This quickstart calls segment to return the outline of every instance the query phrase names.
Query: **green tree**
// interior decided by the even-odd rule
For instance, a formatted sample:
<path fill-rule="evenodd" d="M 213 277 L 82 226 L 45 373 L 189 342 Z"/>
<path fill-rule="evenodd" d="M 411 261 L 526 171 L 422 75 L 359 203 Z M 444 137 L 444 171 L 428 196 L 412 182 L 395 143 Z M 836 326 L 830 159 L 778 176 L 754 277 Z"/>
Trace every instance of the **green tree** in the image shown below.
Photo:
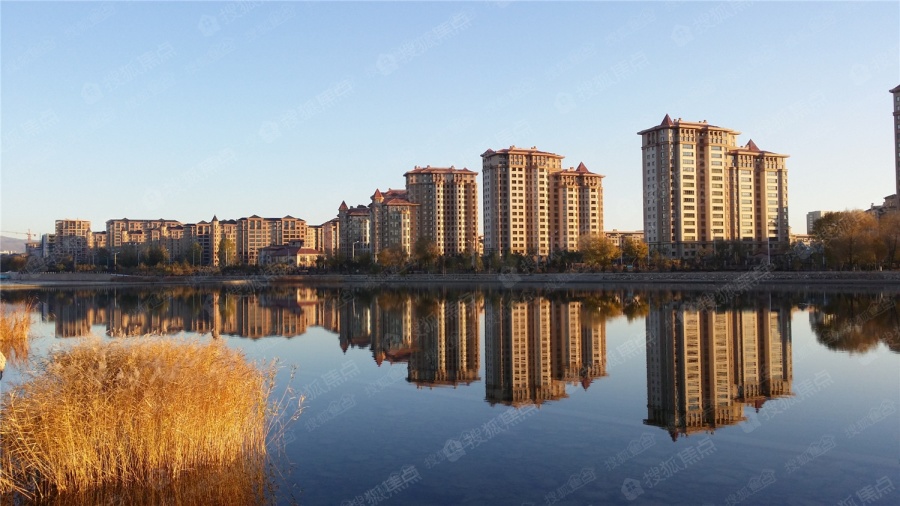
<path fill-rule="evenodd" d="M 605 268 L 611 265 L 612 261 L 621 255 L 621 251 L 614 244 L 611 240 L 604 236 L 596 235 L 590 235 L 582 238 L 579 245 L 580 249 L 584 256 L 584 262 L 592 267 L 598 267 Z"/>
<path fill-rule="evenodd" d="M 883 216 L 879 219 L 878 239 L 884 252 L 883 257 L 884 265 L 892 269 L 898 261 L 898 247 L 900 247 L 900 211 L 896 211 Z"/>
<path fill-rule="evenodd" d="M 202 263 L 203 247 L 197 242 L 193 242 L 185 254 L 185 260 L 191 264 L 189 265 L 196 266 L 201 265 Z"/>
<path fill-rule="evenodd" d="M 378 253 L 378 264 L 386 268 L 398 268 L 402 267 L 406 260 L 407 255 L 404 249 L 399 245 L 392 245 Z"/>
<path fill-rule="evenodd" d="M 643 241 L 629 237 L 625 239 L 622 248 L 622 253 L 624 257 L 638 265 L 644 265 L 648 256 L 649 250 L 647 244 Z"/>
<path fill-rule="evenodd" d="M 415 261 L 423 267 L 432 267 L 436 261 L 440 256 L 440 251 L 436 243 L 429 237 L 420 237 L 416 242 L 414 246 L 413 253 Z"/>
<path fill-rule="evenodd" d="M 878 238 L 878 224 L 876 218 L 871 215 L 860 210 L 846 211 L 827 213 L 815 222 L 813 228 L 813 235 L 823 246 L 826 260 L 831 267 L 851 269 L 874 264 L 878 256 L 879 249 Z"/>
<path fill-rule="evenodd" d="M 146 257 L 145 264 L 151 267 L 167 263 L 169 256 L 167 251 L 164 246 L 158 245 L 153 245 L 148 250 Z"/>
<path fill-rule="evenodd" d="M 220 266 L 226 266 L 236 264 L 236 246 L 233 240 L 223 237 L 220 241 L 218 247 L 218 260 Z"/>

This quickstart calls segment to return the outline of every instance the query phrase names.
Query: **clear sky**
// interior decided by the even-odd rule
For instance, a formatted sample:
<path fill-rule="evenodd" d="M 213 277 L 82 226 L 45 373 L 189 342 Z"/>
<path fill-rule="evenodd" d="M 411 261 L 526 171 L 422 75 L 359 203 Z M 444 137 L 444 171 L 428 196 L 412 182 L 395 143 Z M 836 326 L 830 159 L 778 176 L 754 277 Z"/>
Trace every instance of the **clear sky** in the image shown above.
<path fill-rule="evenodd" d="M 2 3 L 0 218 L 3 231 L 52 232 L 56 218 L 88 218 L 96 232 L 111 218 L 176 219 L 185 223 L 257 215 L 269 217 L 292 215 L 315 225 L 335 217 L 339 203 L 368 204 L 375 189 L 403 188 L 403 173 L 418 165 L 467 167 L 480 173 L 482 152 L 515 144 L 563 154 L 568 167 L 583 161 L 590 170 L 604 175 L 605 229 L 639 229 L 642 222 L 639 130 L 659 124 L 665 114 L 739 130 L 741 144 L 752 138 L 761 149 L 788 154 L 790 222 L 795 232 L 804 233 L 806 211 L 868 207 L 894 192 L 891 89 L 900 83 L 900 2 L 886 2 L 553 3 L 513 2 L 221 3 Z"/>

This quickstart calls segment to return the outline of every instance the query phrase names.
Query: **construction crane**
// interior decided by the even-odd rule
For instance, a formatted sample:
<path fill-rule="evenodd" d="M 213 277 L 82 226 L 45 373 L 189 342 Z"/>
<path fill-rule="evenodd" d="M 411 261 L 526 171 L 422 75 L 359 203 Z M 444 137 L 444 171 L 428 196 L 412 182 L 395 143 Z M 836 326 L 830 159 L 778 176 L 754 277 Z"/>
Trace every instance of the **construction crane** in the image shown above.
<path fill-rule="evenodd" d="M 36 235 L 32 233 L 30 229 L 26 232 L 8 231 L 0 231 L 0 233 L 22 235 L 27 236 L 27 241 L 30 242 L 32 241 L 32 236 Z"/>

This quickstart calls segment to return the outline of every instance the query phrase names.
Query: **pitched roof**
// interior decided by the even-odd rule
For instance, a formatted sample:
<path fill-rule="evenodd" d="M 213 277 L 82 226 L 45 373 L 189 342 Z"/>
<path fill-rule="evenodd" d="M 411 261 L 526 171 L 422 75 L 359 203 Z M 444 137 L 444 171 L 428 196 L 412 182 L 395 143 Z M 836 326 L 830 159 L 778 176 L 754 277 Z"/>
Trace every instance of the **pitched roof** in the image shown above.
<path fill-rule="evenodd" d="M 759 152 L 761 151 L 757 146 L 751 138 L 745 147 L 749 150 L 752 151 Z"/>
<path fill-rule="evenodd" d="M 508 148 L 495 151 L 489 148 L 487 151 L 480 156 L 485 157 L 490 156 L 494 154 L 504 154 L 512 152 L 524 152 L 534 154 L 538 154 L 547 155 L 560 158 L 561 160 L 564 156 L 549 152 L 544 152 L 537 149 L 535 145 L 530 148 L 520 148 L 513 145 Z"/>
<path fill-rule="evenodd" d="M 576 170 L 576 172 L 581 173 L 589 173 L 589 172 L 583 162 L 580 162 Z"/>
<path fill-rule="evenodd" d="M 413 170 L 406 172 L 403 176 L 407 176 L 411 174 L 430 173 L 434 174 L 435 173 L 451 174 L 455 173 L 466 174 L 477 174 L 477 173 L 466 168 L 458 169 L 451 165 L 449 168 L 443 167 L 433 167 L 429 165 L 425 167 L 415 166 Z"/>
<path fill-rule="evenodd" d="M 900 92 L 900 85 L 898 85 L 898 86 L 888 91 L 891 93 L 896 93 Z"/>
<path fill-rule="evenodd" d="M 675 122 L 673 122 L 671 118 L 667 113 L 664 118 L 660 124 L 660 126 L 666 126 L 668 127 L 675 126 Z"/>
<path fill-rule="evenodd" d="M 339 211 L 343 211 L 348 209 L 348 207 L 345 201 L 342 201 L 342 202 L 339 207 Z"/>

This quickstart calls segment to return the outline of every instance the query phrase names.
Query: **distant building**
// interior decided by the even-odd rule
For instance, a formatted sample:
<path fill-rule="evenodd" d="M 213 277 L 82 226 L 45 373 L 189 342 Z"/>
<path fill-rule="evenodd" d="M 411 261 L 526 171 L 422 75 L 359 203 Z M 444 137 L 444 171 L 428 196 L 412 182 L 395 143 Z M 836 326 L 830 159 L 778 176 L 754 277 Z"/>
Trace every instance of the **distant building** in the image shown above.
<path fill-rule="evenodd" d="M 389 190 L 383 193 L 377 189 L 371 197 L 371 202 L 369 206 L 370 220 L 370 250 L 375 260 L 382 251 L 389 248 L 398 247 L 408 256 L 412 254 L 414 208 L 419 207 L 409 201 L 406 190 Z"/>
<path fill-rule="evenodd" d="M 824 212 L 822 211 L 813 211 L 807 213 L 806 218 L 806 229 L 808 235 L 812 233 L 815 222 L 823 216 Z"/>
<path fill-rule="evenodd" d="M 671 119 L 667 114 L 659 125 L 639 132 L 642 138 L 642 161 L 644 224 L 645 239 L 650 248 L 672 258 L 695 258 L 701 249 L 713 248 L 716 241 L 740 240 L 763 252 L 789 240 L 786 155 L 762 150 L 751 140 L 744 146 L 737 145 L 738 131 L 711 125 L 705 121 L 693 122 Z"/>
<path fill-rule="evenodd" d="M 76 262 L 80 262 L 85 260 L 91 247 L 92 234 L 90 228 L 90 221 L 84 220 L 63 219 L 55 221 L 55 241 L 53 250 L 54 254 L 72 255 Z"/>
<path fill-rule="evenodd" d="M 168 228 L 182 225 L 180 221 L 161 219 L 154 220 L 132 219 L 125 218 L 121 219 L 111 219 L 106 222 L 107 244 L 109 248 L 119 248 L 123 246 L 127 243 L 135 244 L 137 240 L 145 241 L 149 241 L 155 238 L 158 242 L 160 238 L 168 237 Z"/>
<path fill-rule="evenodd" d="M 615 246 L 620 248 L 624 245 L 626 240 L 630 239 L 635 241 L 644 242 L 644 235 L 643 231 L 621 231 L 614 229 L 611 231 L 605 231 L 604 234 Z"/>
<path fill-rule="evenodd" d="M 324 223 L 320 226 L 322 233 L 322 241 L 320 249 L 322 252 L 329 256 L 339 255 L 340 251 L 340 222 L 339 218 L 335 218 Z"/>
<path fill-rule="evenodd" d="M 341 256 L 346 259 L 355 259 L 358 255 L 370 253 L 370 242 L 371 222 L 370 209 L 362 205 L 351 208 L 343 201 L 340 206 L 338 215 L 340 236 L 339 243 Z"/>
<path fill-rule="evenodd" d="M 433 240 L 442 255 L 451 255 L 475 252 L 478 233 L 477 173 L 466 168 L 457 169 L 453 166 L 445 168 L 427 166 L 422 168 L 418 166 L 405 174 L 407 199 L 418 206 L 414 209 L 413 235 L 413 243 L 422 236 Z"/>
<path fill-rule="evenodd" d="M 295 241 L 306 241 L 307 226 L 304 220 L 288 216 L 281 218 L 264 218 L 254 215 L 236 220 L 236 253 L 243 263 L 249 265 L 256 265 L 258 261 L 258 251 L 264 247 L 285 245 Z"/>
<path fill-rule="evenodd" d="M 894 146 L 895 154 L 894 158 L 895 162 L 895 172 L 896 182 L 895 195 L 900 199 L 900 85 L 891 90 L 893 101 L 893 110 L 894 126 L 893 130 L 894 134 Z"/>
<path fill-rule="evenodd" d="M 317 259 L 322 253 L 315 249 L 296 246 L 269 246 L 260 249 L 258 260 L 260 265 L 284 264 L 296 267 L 315 267 Z"/>

